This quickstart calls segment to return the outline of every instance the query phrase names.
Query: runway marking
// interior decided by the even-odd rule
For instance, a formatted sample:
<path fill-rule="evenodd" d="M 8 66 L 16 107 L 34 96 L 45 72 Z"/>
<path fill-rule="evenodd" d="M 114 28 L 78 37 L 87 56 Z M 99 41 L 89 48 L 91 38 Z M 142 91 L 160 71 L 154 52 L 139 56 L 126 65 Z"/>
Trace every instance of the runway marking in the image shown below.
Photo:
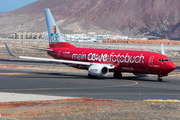
<path fill-rule="evenodd" d="M 29 75 L 29 73 L 0 73 L 2 75 Z"/>
<path fill-rule="evenodd" d="M 65 95 L 63 96 L 72 95 L 135 95 L 139 96 L 139 92 L 137 93 L 86 93 L 82 94 L 84 93 L 77 94 L 79 93 L 67 94 L 69 93 L 65 94 L 46 94 L 49 95 Z M 145 94 L 145 93 L 142 95 L 140 96 L 147 95 L 158 95 L 156 96 L 163 95 L 170 96 L 174 95 L 175 96 L 179 96 L 180 94 L 159 94 L 161 93 L 157 94 L 152 93 L 148 94 Z M 156 100 L 158 100 L 157 98 Z M 160 99 L 159 98 L 159 100 L 160 100 Z"/>
<path fill-rule="evenodd" d="M 161 99 L 148 99 L 143 101 L 148 101 L 152 102 L 156 101 L 154 102 L 160 102 L 158 101 L 163 102 L 180 102 L 180 100 L 174 99 L 169 99 L 165 100 Z"/>
<path fill-rule="evenodd" d="M 80 95 L 80 96 L 84 95 L 88 96 L 86 95 L 92 95 L 90 96 L 95 95 L 134 95 L 139 96 L 139 93 L 76 93 L 70 94 L 66 93 L 68 94 L 42 94 L 40 95 L 45 95 L 58 96 L 56 95 L 61 96 L 69 96 Z M 166 100 L 160 99 L 148 99 L 143 101 L 158 101 L 156 102 L 160 101 L 158 102 L 163 101 L 164 101 Z M 180 100 L 174 99 L 167 99 L 166 101 L 169 102 L 180 102 Z M 162 94 L 165 95 L 169 96 L 174 95 L 175 96 L 180 95 L 180 94 Z M 161 94 L 155 94 L 159 96 L 159 95 L 163 95 Z M 153 92 L 152 95 L 154 95 Z M 22 94 L 23 96 L 23 93 Z"/>
<path fill-rule="evenodd" d="M 49 95 L 65 95 L 63 96 L 72 95 L 135 95 L 139 96 L 139 93 L 87 93 L 81 94 L 83 93 L 78 94 L 74 93 L 76 94 L 46 94 Z M 178 94 L 163 94 L 164 95 L 170 96 L 171 95 L 175 95 L 175 96 Z M 157 96 L 161 95 L 163 95 L 161 94 L 157 94 L 159 95 Z M 154 95 L 153 92 L 152 95 Z M 180 95 L 179 93 L 178 95 Z M 157 98 L 156 100 L 158 100 Z M 142 95 L 141 94 L 141 96 L 142 96 Z"/>
<path fill-rule="evenodd" d="M 115 88 L 119 87 L 128 86 L 133 86 L 138 84 L 138 82 L 134 81 L 128 81 L 132 83 L 132 84 L 123 85 L 113 86 L 103 86 L 93 87 L 79 88 L 40 88 L 26 89 L 0 89 L 1 90 L 9 91 L 18 90 L 25 90 L 23 91 L 28 90 L 26 91 L 35 90 L 62 90 L 65 89 L 63 90 L 69 89 L 73 89 L 71 90 L 76 89 L 92 89 L 99 88 L 97 89 L 102 88 L 106 88 L 113 89 L 110 87 L 115 87 Z"/>

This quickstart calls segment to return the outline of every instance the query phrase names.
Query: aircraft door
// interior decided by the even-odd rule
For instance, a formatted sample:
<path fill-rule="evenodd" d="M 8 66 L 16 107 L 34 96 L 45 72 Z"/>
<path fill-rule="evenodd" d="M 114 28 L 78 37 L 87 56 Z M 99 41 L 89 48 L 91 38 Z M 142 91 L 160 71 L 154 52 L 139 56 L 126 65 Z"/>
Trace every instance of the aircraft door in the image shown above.
<path fill-rule="evenodd" d="M 152 67 L 153 65 L 154 56 L 151 56 L 149 59 L 149 66 Z"/>

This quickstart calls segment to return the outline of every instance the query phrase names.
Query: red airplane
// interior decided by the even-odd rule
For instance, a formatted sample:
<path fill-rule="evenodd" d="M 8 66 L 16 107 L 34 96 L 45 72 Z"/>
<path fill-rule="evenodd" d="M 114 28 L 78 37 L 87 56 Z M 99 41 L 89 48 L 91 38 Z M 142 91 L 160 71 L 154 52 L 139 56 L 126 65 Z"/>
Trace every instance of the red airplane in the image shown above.
<path fill-rule="evenodd" d="M 167 75 L 177 67 L 174 64 L 171 60 L 171 59 L 166 56 L 165 55 L 163 45 L 161 46 L 162 50 L 162 54 L 153 52 L 142 51 L 126 50 L 101 49 L 87 48 L 78 48 L 65 41 L 61 35 L 61 34 L 53 17 L 50 10 L 49 9 L 45 9 L 46 20 L 48 33 L 49 43 L 49 48 L 45 49 L 37 48 L 33 48 L 36 49 L 46 51 L 51 56 L 56 59 L 36 58 L 37 57 L 15 56 L 20 58 L 27 59 L 46 61 L 58 62 L 61 63 L 66 64 L 69 66 L 81 69 L 87 69 L 88 71 L 88 77 L 92 78 L 99 76 L 99 77 L 103 77 L 107 76 L 110 72 L 114 72 L 114 78 L 118 79 L 122 78 L 122 72 L 128 72 L 132 73 L 137 76 L 148 76 L 149 74 L 153 74 L 158 75 L 158 81 L 162 81 L 162 77 L 165 76 L 169 76 Z M 9 54 L 9 55 L 14 56 L 13 54 L 5 43 L 5 45 Z"/>

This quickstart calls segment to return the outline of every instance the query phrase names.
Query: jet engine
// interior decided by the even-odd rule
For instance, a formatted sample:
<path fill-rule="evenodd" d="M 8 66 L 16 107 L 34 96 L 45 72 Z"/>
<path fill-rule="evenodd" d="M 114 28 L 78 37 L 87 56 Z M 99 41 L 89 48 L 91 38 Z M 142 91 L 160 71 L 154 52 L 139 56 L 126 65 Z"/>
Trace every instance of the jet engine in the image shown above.
<path fill-rule="evenodd" d="M 106 76 L 109 74 L 109 70 L 106 66 L 102 65 L 93 65 L 89 67 L 88 71 L 90 75 L 95 76 L 105 77 Z"/>
<path fill-rule="evenodd" d="M 151 75 L 149 74 L 137 73 L 132 73 L 136 76 L 141 77 L 147 77 Z"/>

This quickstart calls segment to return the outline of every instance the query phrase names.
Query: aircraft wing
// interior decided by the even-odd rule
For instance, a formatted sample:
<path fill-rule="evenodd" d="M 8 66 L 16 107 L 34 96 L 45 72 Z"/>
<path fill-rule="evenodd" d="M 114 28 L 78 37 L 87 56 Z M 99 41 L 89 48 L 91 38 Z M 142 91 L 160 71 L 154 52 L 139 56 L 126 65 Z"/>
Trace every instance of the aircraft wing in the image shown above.
<path fill-rule="evenodd" d="M 22 59 L 26 59 L 40 61 L 44 61 L 55 62 L 68 64 L 73 65 L 71 64 L 76 65 L 81 65 L 86 66 L 97 65 L 95 64 L 99 65 L 101 63 L 96 63 L 86 62 L 78 61 L 64 60 L 55 59 L 43 58 L 32 57 L 22 56 L 15 56 L 10 50 L 6 43 L 4 42 L 5 45 L 8 52 L 10 56 L 17 57 Z M 116 67 L 114 65 L 110 64 L 102 64 L 100 65 L 104 65 L 109 69 L 113 69 Z"/>

